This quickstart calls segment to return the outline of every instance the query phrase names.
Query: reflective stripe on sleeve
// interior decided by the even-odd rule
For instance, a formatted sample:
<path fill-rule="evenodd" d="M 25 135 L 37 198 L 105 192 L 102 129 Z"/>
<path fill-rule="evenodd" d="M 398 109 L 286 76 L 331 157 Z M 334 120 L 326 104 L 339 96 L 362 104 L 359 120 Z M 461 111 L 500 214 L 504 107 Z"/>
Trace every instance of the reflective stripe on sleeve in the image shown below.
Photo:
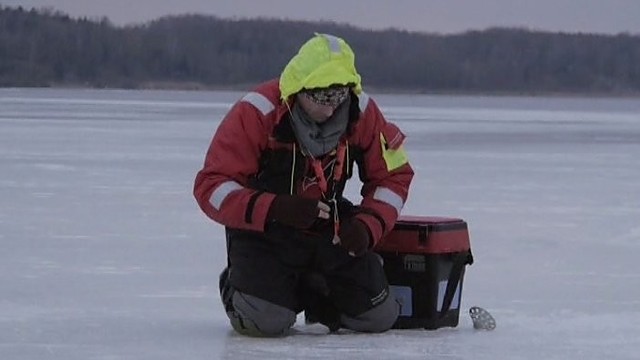
<path fill-rule="evenodd" d="M 394 192 L 387 188 L 381 187 L 377 187 L 373 196 L 374 199 L 388 204 L 395 208 L 398 214 L 400 213 L 404 205 L 404 202 L 401 196 L 400 196 Z"/>
<path fill-rule="evenodd" d="M 366 109 L 368 105 L 370 97 L 364 91 L 359 94 L 358 93 L 359 103 L 359 107 L 361 112 L 365 112 Z"/>
<path fill-rule="evenodd" d="M 241 101 L 247 102 L 254 106 L 257 109 L 265 116 L 275 109 L 275 105 L 268 99 L 263 95 L 259 93 L 255 92 L 251 92 L 242 97 Z"/>
<path fill-rule="evenodd" d="M 222 203 L 231 192 L 244 188 L 241 185 L 234 181 L 229 181 L 219 185 L 216 189 L 212 194 L 209 201 L 212 206 L 218 211 L 219 211 Z"/>

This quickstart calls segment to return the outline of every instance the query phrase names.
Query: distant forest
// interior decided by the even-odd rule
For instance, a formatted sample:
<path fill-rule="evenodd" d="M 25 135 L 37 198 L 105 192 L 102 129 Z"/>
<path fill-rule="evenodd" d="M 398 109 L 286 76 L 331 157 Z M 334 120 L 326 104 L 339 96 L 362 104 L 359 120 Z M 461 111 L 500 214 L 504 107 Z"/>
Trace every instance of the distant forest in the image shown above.
<path fill-rule="evenodd" d="M 173 16 L 134 26 L 116 27 L 106 19 L 73 18 L 51 9 L 32 10 L 0 6 L 0 87 L 75 86 L 121 88 L 246 88 L 254 84 L 277 76 L 302 43 L 316 32 L 330 33 L 345 38 L 355 51 L 357 65 L 366 87 L 382 90 L 421 92 L 524 93 L 640 94 L 640 37 L 627 34 L 611 35 L 554 33 L 511 28 L 496 28 L 450 35 L 411 32 L 394 29 L 375 31 L 329 22 L 308 22 L 265 19 L 222 19 L 210 16 L 193 15 Z"/>

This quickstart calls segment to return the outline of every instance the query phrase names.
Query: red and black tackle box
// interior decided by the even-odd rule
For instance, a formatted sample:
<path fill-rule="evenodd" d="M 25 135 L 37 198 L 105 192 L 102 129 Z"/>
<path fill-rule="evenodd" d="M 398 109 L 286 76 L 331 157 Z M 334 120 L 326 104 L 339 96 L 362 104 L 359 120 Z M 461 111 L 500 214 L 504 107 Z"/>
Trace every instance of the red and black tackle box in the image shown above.
<path fill-rule="evenodd" d="M 435 329 L 443 327 L 456 327 L 458 323 L 465 266 L 473 263 L 467 224 L 463 219 L 443 217 L 401 216 L 390 233 L 378 243 L 374 249 L 384 259 L 384 269 L 390 285 L 390 292 L 401 305 L 400 315 L 393 328 L 416 328 Z"/>

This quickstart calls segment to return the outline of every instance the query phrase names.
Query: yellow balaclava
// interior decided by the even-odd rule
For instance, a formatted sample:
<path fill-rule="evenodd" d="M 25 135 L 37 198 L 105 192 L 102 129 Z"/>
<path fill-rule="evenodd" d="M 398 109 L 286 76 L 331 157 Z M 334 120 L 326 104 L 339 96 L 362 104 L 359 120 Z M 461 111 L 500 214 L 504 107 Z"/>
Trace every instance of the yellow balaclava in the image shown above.
<path fill-rule="evenodd" d="M 279 84 L 282 100 L 286 101 L 290 96 L 297 93 L 303 89 L 325 88 L 334 85 L 351 85 L 354 92 L 359 95 L 362 91 L 361 78 L 355 67 L 355 56 L 349 45 L 342 39 L 332 35 L 315 33 L 315 36 L 302 45 L 298 52 L 288 63 L 281 74 Z"/>

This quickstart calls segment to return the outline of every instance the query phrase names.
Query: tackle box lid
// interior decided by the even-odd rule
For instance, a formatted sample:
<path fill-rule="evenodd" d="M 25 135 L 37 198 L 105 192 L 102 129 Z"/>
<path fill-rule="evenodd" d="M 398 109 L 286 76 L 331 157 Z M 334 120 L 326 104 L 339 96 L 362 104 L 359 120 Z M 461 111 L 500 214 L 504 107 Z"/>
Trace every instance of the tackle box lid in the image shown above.
<path fill-rule="evenodd" d="M 466 251 L 470 251 L 470 244 L 467 223 L 463 220 L 459 218 L 434 216 L 401 216 L 398 219 L 392 231 L 377 244 L 374 250 L 381 251 L 404 253 L 433 254 L 453 253 Z"/>

